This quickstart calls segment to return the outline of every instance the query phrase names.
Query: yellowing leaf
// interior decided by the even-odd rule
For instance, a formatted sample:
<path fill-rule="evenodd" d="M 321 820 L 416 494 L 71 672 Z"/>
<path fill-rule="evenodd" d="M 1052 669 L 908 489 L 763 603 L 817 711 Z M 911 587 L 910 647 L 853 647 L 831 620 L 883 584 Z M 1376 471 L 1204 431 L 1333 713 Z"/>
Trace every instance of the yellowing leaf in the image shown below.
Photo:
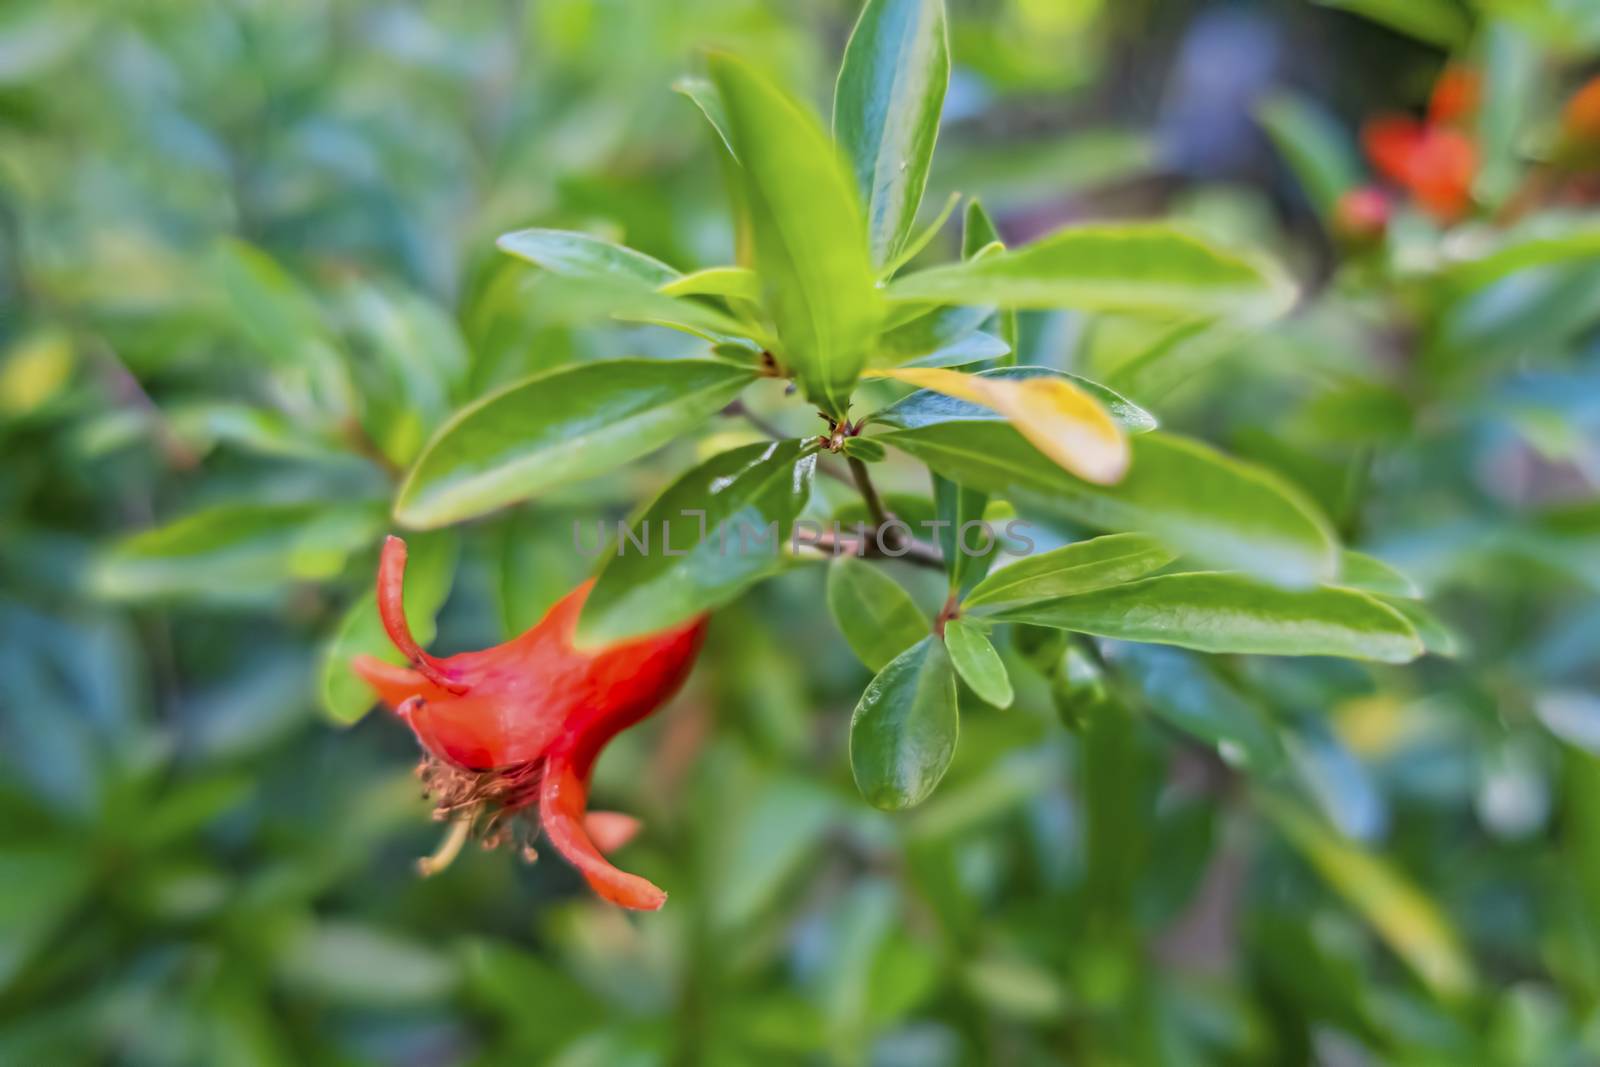
<path fill-rule="evenodd" d="M 55 396 L 70 380 L 74 361 L 74 353 L 70 338 L 64 333 L 54 329 L 31 334 L 16 344 L 0 365 L 0 413 L 20 415 L 33 411 Z"/>
<path fill-rule="evenodd" d="M 1005 417 L 1035 448 L 1070 473 L 1095 484 L 1108 485 L 1120 482 L 1129 464 L 1129 447 L 1124 432 L 1097 400 L 1069 381 L 1060 378 L 1044 377 L 1016 380 L 974 376 L 946 369 L 906 368 L 866 371 L 866 377 L 888 378 L 988 407 Z"/>

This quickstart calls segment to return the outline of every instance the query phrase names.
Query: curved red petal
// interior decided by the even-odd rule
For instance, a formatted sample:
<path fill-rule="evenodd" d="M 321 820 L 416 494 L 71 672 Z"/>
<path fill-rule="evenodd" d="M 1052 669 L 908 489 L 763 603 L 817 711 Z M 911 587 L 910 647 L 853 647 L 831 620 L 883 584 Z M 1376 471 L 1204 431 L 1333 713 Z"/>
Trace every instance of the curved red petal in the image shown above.
<path fill-rule="evenodd" d="M 644 878 L 621 871 L 607 862 L 583 826 L 588 787 L 565 754 L 552 756 L 545 769 L 540 798 L 540 816 L 544 831 L 552 846 L 580 872 L 599 896 L 615 904 L 637 910 L 658 910 L 665 902 L 667 894 Z"/>
<path fill-rule="evenodd" d="M 440 687 L 457 694 L 466 692 L 467 686 L 449 677 L 441 661 L 427 654 L 413 638 L 404 610 L 403 593 L 407 550 L 404 540 L 390 534 L 386 539 L 382 551 L 377 586 L 377 599 L 380 616 L 384 629 L 395 646 L 413 665 L 419 673 Z"/>

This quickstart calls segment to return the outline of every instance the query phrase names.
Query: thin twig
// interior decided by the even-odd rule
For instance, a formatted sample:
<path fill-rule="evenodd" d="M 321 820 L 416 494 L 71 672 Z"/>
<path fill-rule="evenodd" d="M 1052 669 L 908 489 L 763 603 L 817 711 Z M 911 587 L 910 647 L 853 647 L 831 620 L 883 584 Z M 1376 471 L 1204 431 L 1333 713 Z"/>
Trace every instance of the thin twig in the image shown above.
<path fill-rule="evenodd" d="M 889 524 L 890 517 L 871 479 L 865 463 L 854 456 L 847 456 L 846 460 L 853 480 L 865 503 L 869 516 L 877 527 L 882 528 Z"/>
<path fill-rule="evenodd" d="M 934 569 L 943 569 L 943 557 L 935 545 L 915 540 L 896 545 L 880 545 L 877 529 L 866 529 L 862 538 L 838 536 L 826 531 L 813 535 L 800 530 L 795 537 L 800 545 L 824 551 L 833 556 L 852 555 L 863 558 L 898 560 L 914 565 Z"/>

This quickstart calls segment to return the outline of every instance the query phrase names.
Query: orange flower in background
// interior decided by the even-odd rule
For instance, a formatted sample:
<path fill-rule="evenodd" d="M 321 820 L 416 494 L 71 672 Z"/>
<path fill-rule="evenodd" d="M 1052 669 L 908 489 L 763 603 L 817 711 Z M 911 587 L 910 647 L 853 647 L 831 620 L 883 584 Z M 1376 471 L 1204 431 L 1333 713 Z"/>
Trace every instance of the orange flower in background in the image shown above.
<path fill-rule="evenodd" d="M 1370 160 L 1381 175 L 1410 194 L 1417 204 L 1442 223 L 1456 222 L 1466 214 L 1472 203 L 1472 185 L 1478 169 L 1478 151 L 1473 139 L 1453 128 L 1432 125 L 1407 117 L 1391 117 L 1370 121 L 1362 131 L 1363 146 Z"/>
<path fill-rule="evenodd" d="M 1480 165 L 1477 144 L 1463 128 L 1475 115 L 1480 104 L 1481 78 L 1473 69 L 1452 65 L 1444 70 L 1434 88 L 1426 121 L 1407 116 L 1386 116 L 1369 121 L 1362 130 L 1362 145 L 1371 163 L 1384 178 L 1405 191 L 1423 209 L 1443 224 L 1460 220 L 1472 206 L 1472 186 Z"/>
<path fill-rule="evenodd" d="M 1476 69 L 1452 63 L 1439 75 L 1431 95 L 1428 116 L 1429 123 L 1436 126 L 1462 125 L 1475 118 L 1481 101 L 1482 77 Z"/>
<path fill-rule="evenodd" d="M 1600 77 L 1596 77 L 1581 87 L 1569 101 L 1565 109 L 1563 121 L 1563 133 L 1571 141 L 1590 144 L 1600 143 Z"/>
<path fill-rule="evenodd" d="M 404 669 L 365 655 L 354 660 L 353 667 L 412 729 L 426 754 L 420 772 L 437 805 L 436 815 L 455 824 L 436 862 L 425 861 L 424 871 L 444 865 L 482 814 L 486 846 L 502 840 L 513 817 L 538 804 L 538 821 L 551 845 L 580 871 L 599 896 L 625 907 L 654 911 L 667 895 L 647 880 L 616 869 L 601 855 L 630 839 L 638 825 L 630 816 L 586 812 L 588 781 L 598 753 L 616 734 L 653 713 L 675 693 L 690 671 L 705 633 L 704 616 L 673 629 L 586 652 L 573 646 L 575 625 L 592 583 L 584 583 L 556 604 L 539 623 L 511 641 L 488 649 L 437 659 L 413 640 L 403 609 L 404 541 L 389 536 L 383 550 L 377 583 L 380 614 L 389 638 L 412 665 Z"/>

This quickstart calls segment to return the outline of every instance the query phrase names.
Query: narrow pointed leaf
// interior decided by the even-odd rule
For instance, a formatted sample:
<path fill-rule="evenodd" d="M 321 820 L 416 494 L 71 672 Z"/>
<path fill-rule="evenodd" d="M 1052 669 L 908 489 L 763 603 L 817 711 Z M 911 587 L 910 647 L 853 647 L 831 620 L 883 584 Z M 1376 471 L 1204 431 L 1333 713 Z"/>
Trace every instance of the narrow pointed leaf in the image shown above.
<path fill-rule="evenodd" d="M 1169 563 L 1175 554 L 1155 538 L 1135 533 L 1106 535 L 1023 558 L 988 576 L 969 593 L 962 606 L 967 610 L 982 608 L 992 610 L 1004 605 L 1070 596 L 1136 580 Z"/>
<path fill-rule="evenodd" d="M 739 172 L 751 214 L 757 271 L 781 341 L 780 363 L 797 377 L 808 399 L 834 416 L 843 416 L 881 313 L 860 208 L 853 182 L 834 146 L 810 112 L 743 62 L 719 53 L 709 59 L 711 73 L 727 111 L 728 132 L 742 166 Z"/>
<path fill-rule="evenodd" d="M 1331 587 L 1309 590 L 1286 590 L 1253 582 L 1237 574 L 1206 572 L 1160 576 L 1055 600 L 1032 603 L 998 612 L 994 618 L 1077 631 L 1115 639 L 1176 645 L 1207 652 L 1277 655 L 1326 655 L 1400 663 L 1414 659 L 1425 650 L 1413 626 L 1394 609 L 1359 591 Z"/>
<path fill-rule="evenodd" d="M 986 407 L 1002 415 L 1036 448 L 1067 471 L 1096 484 L 1114 484 L 1126 472 L 1129 454 L 1126 438 L 1118 423 L 1092 395 L 1065 378 L 1052 376 L 1019 378 L 973 375 L 937 368 L 901 368 L 869 372 L 870 376 L 890 378 Z"/>
<path fill-rule="evenodd" d="M 931 634 L 895 658 L 870 682 L 852 716 L 849 748 L 853 776 L 863 796 L 875 806 L 890 811 L 914 806 L 926 798 L 942 779 L 954 755 L 959 729 L 955 677 L 945 645 Z"/>
<path fill-rule="evenodd" d="M 871 415 L 871 421 L 902 429 L 913 429 L 945 421 L 980 420 L 1005 421 L 1005 416 L 988 406 L 933 390 L 922 389 Z M 1046 367 L 1022 366 L 996 368 L 977 372 L 976 377 L 989 380 L 1020 381 L 1036 378 L 1054 378 L 1068 382 L 1097 400 L 1127 434 L 1141 434 L 1157 428 L 1154 416 L 1112 389 L 1091 380 Z"/>
<path fill-rule="evenodd" d="M 929 622 L 904 588 L 877 567 L 850 556 L 841 556 L 830 564 L 826 590 L 828 608 L 845 639 L 862 663 L 875 673 L 930 632 Z"/>
<path fill-rule="evenodd" d="M 1220 567 L 1247 572 L 1279 585 L 1301 587 L 1335 579 L 1339 549 L 1331 531 L 1309 502 L 1270 472 L 1230 458 L 1194 441 L 1157 432 L 1131 437 L 1132 459 L 1128 475 L 1116 486 L 1098 487 L 1077 479 L 1041 455 L 1009 425 L 992 421 L 963 420 L 934 423 L 878 435 L 877 439 L 913 455 L 947 478 L 988 492 L 1009 496 L 1104 531 L 1149 533 L 1179 553 Z"/>
<path fill-rule="evenodd" d="M 781 570 L 793 522 L 809 498 L 816 457 L 807 441 L 754 443 L 716 455 L 683 475 L 630 524 L 629 534 L 609 549 L 579 621 L 578 640 L 594 646 L 667 628 L 728 602 L 753 583 Z"/>
<path fill-rule="evenodd" d="M 1366 592 L 1407 599 L 1419 599 L 1422 593 L 1410 578 L 1389 564 L 1372 556 L 1354 550 L 1346 549 L 1342 552 L 1338 584 L 1361 590 Z"/>
<path fill-rule="evenodd" d="M 950 70 L 943 0 L 868 0 L 846 47 L 835 93 L 833 120 L 834 135 L 851 161 L 866 208 L 874 263 L 885 264 L 900 250 L 915 220 L 921 202 L 932 157 Z"/>
<path fill-rule="evenodd" d="M 754 272 L 745 268 L 728 266 L 709 268 L 673 278 L 658 289 L 664 294 L 674 296 L 709 296 L 728 297 L 756 302 L 761 299 L 760 281 Z"/>
<path fill-rule="evenodd" d="M 1063 230 L 1025 246 L 903 276 L 888 287 L 890 301 L 986 303 L 1006 308 L 1071 308 L 1081 310 L 1267 318 L 1284 312 L 1294 300 L 1295 288 L 1278 267 L 1211 244 L 1186 231 L 1158 223 L 1080 226 Z"/>
<path fill-rule="evenodd" d="M 1009 707 L 1014 699 L 1014 692 L 1004 663 L 988 638 L 978 627 L 960 619 L 947 622 L 944 638 L 953 666 L 960 677 L 984 703 L 1002 708 Z"/>
<path fill-rule="evenodd" d="M 1383 858 L 1359 846 L 1291 804 L 1262 800 L 1257 805 L 1274 821 L 1287 840 L 1307 859 L 1311 866 L 1373 926 L 1388 945 L 1438 995 L 1449 998 L 1465 996 L 1475 984 L 1472 966 L 1456 933 L 1434 901 Z"/>
<path fill-rule="evenodd" d="M 639 457 L 700 426 L 733 399 L 756 375 L 756 370 L 713 361 L 622 359 L 574 365 L 539 374 L 479 400 L 448 420 L 428 445 L 401 487 L 395 506 L 395 519 L 412 528 L 431 528 L 464 520 L 562 485 L 598 475 Z"/>

